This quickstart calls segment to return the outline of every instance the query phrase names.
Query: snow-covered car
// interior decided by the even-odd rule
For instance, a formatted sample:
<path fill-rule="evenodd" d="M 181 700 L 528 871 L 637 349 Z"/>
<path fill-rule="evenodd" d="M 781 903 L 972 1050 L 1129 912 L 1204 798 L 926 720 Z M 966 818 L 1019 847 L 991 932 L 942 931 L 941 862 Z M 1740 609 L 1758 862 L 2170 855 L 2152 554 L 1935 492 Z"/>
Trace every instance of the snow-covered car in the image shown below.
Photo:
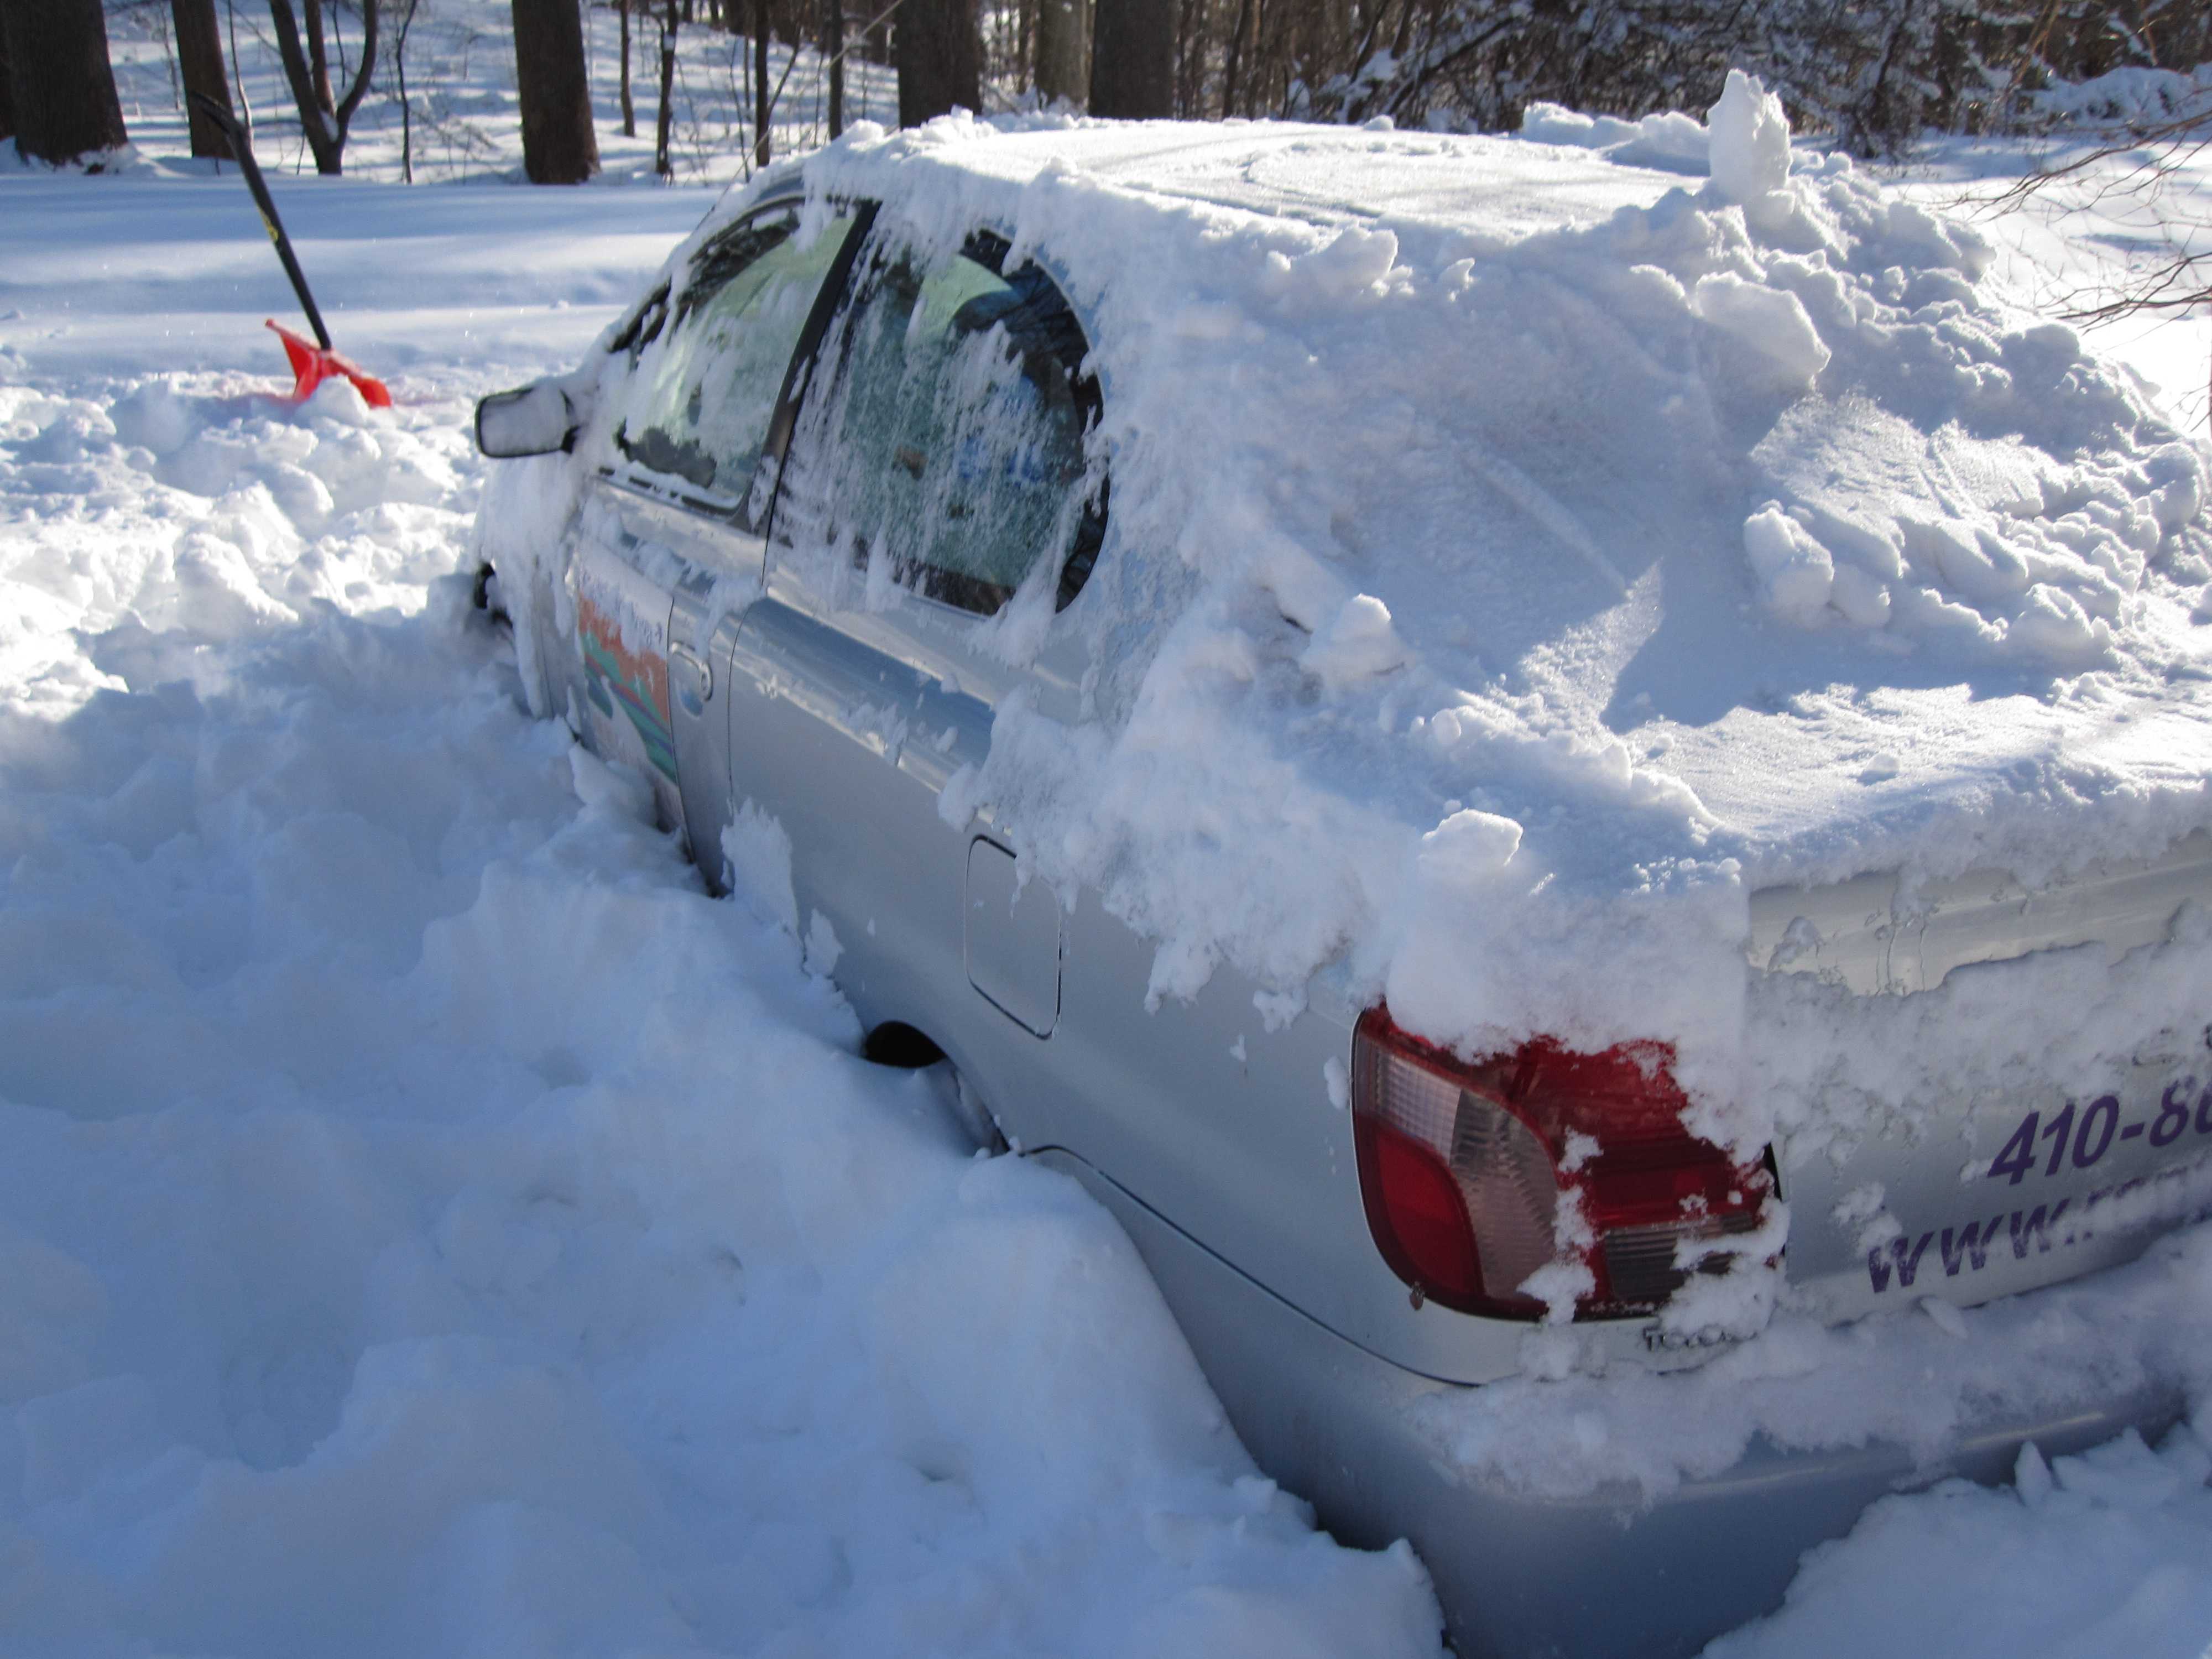
<path fill-rule="evenodd" d="M 1623 124 L 1539 110 L 1519 141 L 1282 126 L 947 120 L 896 136 L 867 128 L 732 192 L 578 370 L 483 402 L 478 438 L 497 468 L 480 520 L 481 597 L 509 616 L 529 701 L 641 778 L 708 879 L 786 924 L 890 1063 L 948 1063 L 970 1133 L 1078 1176 L 1127 1228 L 1256 1460 L 1349 1540 L 1416 1544 L 1463 1654 L 1678 1654 L 1778 1601 L 1801 1554 L 1884 1492 L 2173 1419 L 2196 1271 L 2151 1252 L 2212 1197 L 2212 723 L 2204 459 L 2064 328 L 2010 312 L 1988 289 L 1979 239 L 1887 194 L 1844 158 L 1791 147 L 1778 106 L 1738 77 L 1711 118 Z"/>

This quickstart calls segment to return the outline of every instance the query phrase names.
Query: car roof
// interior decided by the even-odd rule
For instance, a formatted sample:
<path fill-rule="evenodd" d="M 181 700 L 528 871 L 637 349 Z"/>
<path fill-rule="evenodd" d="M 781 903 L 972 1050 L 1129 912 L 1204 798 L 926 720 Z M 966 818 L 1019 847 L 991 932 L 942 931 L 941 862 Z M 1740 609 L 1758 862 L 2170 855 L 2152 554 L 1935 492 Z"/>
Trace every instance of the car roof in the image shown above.
<path fill-rule="evenodd" d="M 988 225 L 1052 274 L 1082 318 L 1104 401 L 1097 439 L 1114 471 L 1110 546 L 1058 630 L 1084 657 L 1087 732 L 1010 715 L 988 781 L 1048 883 L 1091 885 L 1164 938 L 1163 985 L 1188 995 L 1218 959 L 1273 986 L 1299 983 L 1348 939 L 1377 976 L 1399 948 L 1470 964 L 1422 1015 L 1429 1036 L 1540 1029 L 1595 1048 L 1633 1036 L 1724 1053 L 1726 1008 L 1700 988 L 1741 980 L 1731 895 L 1901 869 L 1941 879 L 1993 861 L 2033 878 L 2153 852 L 2203 822 L 2212 712 L 2203 700 L 2203 455 L 2074 331 L 2014 309 L 1979 233 L 1929 213 L 1826 147 L 1777 148 L 1689 122 L 1673 157 L 1697 173 L 1624 164 L 1626 151 L 1360 129 L 951 117 L 891 135 L 872 126 L 757 178 L 701 230 L 802 189 L 811 215 L 838 201 L 879 201 L 909 248 L 947 252 Z M 1545 948 L 1571 920 L 1614 955 L 1565 981 Z M 1012 661 L 1030 648 L 1011 619 L 993 635 Z"/>
<path fill-rule="evenodd" d="M 1601 220 L 1625 205 L 1647 205 L 1686 180 L 1671 173 L 1617 163 L 1585 149 L 1499 137 L 1462 137 L 1266 122 L 1231 123 L 1044 121 L 1032 126 L 953 119 L 905 134 L 880 147 L 884 161 L 955 171 L 972 179 L 975 195 L 1010 197 L 1048 173 L 1084 173 L 1124 192 L 1158 198 L 1164 208 L 1182 200 L 1318 228 L 1381 222 L 1431 226 L 1508 241 Z"/>

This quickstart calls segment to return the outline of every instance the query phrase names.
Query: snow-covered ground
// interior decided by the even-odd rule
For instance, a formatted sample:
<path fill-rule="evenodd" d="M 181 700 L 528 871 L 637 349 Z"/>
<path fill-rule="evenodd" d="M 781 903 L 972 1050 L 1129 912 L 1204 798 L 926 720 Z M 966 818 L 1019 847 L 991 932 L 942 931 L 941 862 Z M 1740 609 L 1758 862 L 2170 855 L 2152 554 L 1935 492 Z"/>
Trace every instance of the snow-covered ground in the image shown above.
<path fill-rule="evenodd" d="M 703 205 L 681 194 L 345 187 L 287 193 L 338 340 L 391 375 L 401 407 L 373 418 L 343 390 L 295 411 L 271 400 L 269 258 L 233 181 L 0 179 L 0 1649 L 11 1654 L 1434 1653 L 1434 1601 L 1410 1553 L 1342 1551 L 1250 1467 L 1119 1230 L 1066 1180 L 1018 1161 L 964 1158 L 921 1076 L 863 1065 L 850 1012 L 785 939 L 714 901 L 609 775 L 521 709 L 509 651 L 464 617 L 454 577 L 477 486 L 465 394 L 574 354 Z"/>
<path fill-rule="evenodd" d="M 468 620 L 455 580 L 482 473 L 465 439 L 469 398 L 571 359 L 708 206 L 707 191 L 277 183 L 338 344 L 392 381 L 400 408 L 371 416 L 341 388 L 297 410 L 270 399 L 282 359 L 258 323 L 290 302 L 238 184 L 175 162 L 143 108 L 143 167 L 97 179 L 0 173 L 0 1650 L 13 1654 L 1434 1653 L 1434 1604 L 1411 1555 L 1342 1551 L 1249 1468 L 1126 1242 L 1079 1191 L 1020 1160 L 968 1161 L 943 1127 L 928 1077 L 885 1074 L 855 1060 L 852 1017 L 786 938 L 709 899 L 613 776 L 521 712 L 508 649 Z M 1954 1487 L 1889 1500 L 1806 1565 L 1785 1610 L 1717 1644 L 1717 1654 L 2201 1655 L 2212 1638 L 2212 1424 L 2024 1468 L 2018 1491 Z M 2128 244 L 2043 224 L 1984 227 L 2036 272 L 2104 272 Z M 2137 338 L 2130 361 L 2186 398 L 2201 334 Z M 2019 165 L 2024 151 L 1984 148 L 1910 186 L 1931 196 Z M 364 142 L 357 171 L 390 176 L 392 155 Z"/>
<path fill-rule="evenodd" d="M 2153 126 L 2212 100 L 2212 65 L 2190 77 L 2124 70 L 2075 92 L 2066 101 L 2080 108 L 2086 125 L 2064 127 L 2038 141 L 1931 139 L 1906 167 L 1888 170 L 1897 188 L 1936 211 L 1965 216 L 1991 240 L 1997 251 L 1995 273 L 2022 303 L 2053 312 L 2082 311 L 2111 303 L 2130 291 L 2129 284 L 2179 256 L 2212 254 L 2212 149 L 2157 146 L 2117 155 L 2076 175 L 2064 173 L 2069 162 L 2118 141 L 2124 119 Z M 2126 363 L 2181 422 L 2201 434 L 2212 428 L 2212 310 L 2147 312 L 2093 324 L 2088 333 L 2098 349 Z M 2040 170 L 2062 175 L 2023 198 L 2014 187 Z M 2099 98 L 2094 92 L 2108 86 L 2121 96 Z"/>

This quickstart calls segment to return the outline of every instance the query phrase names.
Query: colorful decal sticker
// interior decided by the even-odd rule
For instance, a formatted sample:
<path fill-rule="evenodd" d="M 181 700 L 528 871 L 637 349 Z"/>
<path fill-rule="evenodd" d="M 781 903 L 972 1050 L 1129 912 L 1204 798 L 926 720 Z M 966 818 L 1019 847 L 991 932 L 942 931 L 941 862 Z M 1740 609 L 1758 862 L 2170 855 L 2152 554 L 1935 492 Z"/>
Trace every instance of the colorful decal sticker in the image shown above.
<path fill-rule="evenodd" d="M 666 589 L 604 547 L 587 543 L 582 557 L 570 567 L 587 707 L 581 711 L 590 726 L 592 745 L 605 759 L 635 765 L 652 783 L 663 821 L 674 824 L 681 817 L 666 653 L 671 599 Z"/>
<path fill-rule="evenodd" d="M 586 672 L 586 691 L 595 707 L 610 718 L 619 709 L 635 729 L 651 764 L 672 780 L 676 775 L 676 763 L 670 714 L 666 661 L 664 654 L 635 651 L 624 644 L 620 623 L 587 595 L 581 599 L 579 610 L 580 638 Z"/>

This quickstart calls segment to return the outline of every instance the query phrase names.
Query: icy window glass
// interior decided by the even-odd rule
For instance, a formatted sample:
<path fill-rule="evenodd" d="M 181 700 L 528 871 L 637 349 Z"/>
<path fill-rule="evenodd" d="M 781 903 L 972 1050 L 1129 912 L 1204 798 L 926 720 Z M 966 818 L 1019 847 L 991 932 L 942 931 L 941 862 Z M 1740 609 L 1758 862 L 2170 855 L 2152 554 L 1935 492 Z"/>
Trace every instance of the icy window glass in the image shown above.
<path fill-rule="evenodd" d="M 811 240 L 801 240 L 796 211 L 777 209 L 720 238 L 701 253 L 670 308 L 669 323 L 641 341 L 639 361 L 616 442 L 632 464 L 720 501 L 740 501 L 751 483 L 790 360 L 823 279 L 851 228 L 850 216 L 837 217 Z"/>
<path fill-rule="evenodd" d="M 997 268 L 1004 245 L 979 237 L 962 254 L 924 269 L 900 257 L 879 258 L 860 284 L 858 300 L 828 349 L 825 384 L 817 384 L 800 415 L 778 513 L 778 540 L 877 568 L 927 596 L 986 614 L 997 611 L 1045 556 L 1061 572 L 1060 604 L 1080 587 L 1103 531 L 1104 481 L 1086 465 L 1085 438 L 1098 409 L 1095 387 L 1081 374 L 1085 343 L 1073 315 L 1053 283 L 1033 264 L 1002 276 Z"/>

